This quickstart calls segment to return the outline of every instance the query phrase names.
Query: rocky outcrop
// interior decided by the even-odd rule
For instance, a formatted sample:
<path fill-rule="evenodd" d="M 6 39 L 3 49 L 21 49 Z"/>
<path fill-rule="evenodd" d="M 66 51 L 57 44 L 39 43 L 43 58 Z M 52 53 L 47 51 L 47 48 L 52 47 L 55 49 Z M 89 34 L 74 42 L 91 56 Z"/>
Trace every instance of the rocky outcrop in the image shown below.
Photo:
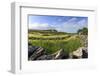
<path fill-rule="evenodd" d="M 73 58 L 82 58 L 82 48 L 81 48 L 77 49 L 77 50 L 72 52 Z"/>
<path fill-rule="evenodd" d="M 74 50 L 71 54 L 70 52 L 69 56 L 70 58 L 74 59 L 87 58 L 88 58 L 88 52 L 86 47 L 82 47 L 78 48 L 75 52 Z"/>
<path fill-rule="evenodd" d="M 54 58 L 52 55 L 43 55 L 39 57 L 38 56 L 37 60 L 50 60 Z"/>
<path fill-rule="evenodd" d="M 70 56 L 66 53 L 65 53 L 63 49 L 58 50 L 56 53 L 52 54 L 54 55 L 54 59 L 66 59 Z"/>
<path fill-rule="evenodd" d="M 88 47 L 88 35 L 79 35 L 80 40 L 81 38 L 81 43 L 84 47 Z"/>
<path fill-rule="evenodd" d="M 87 48 L 83 48 L 82 51 L 82 58 L 88 58 L 88 52 Z"/>
<path fill-rule="evenodd" d="M 28 49 L 28 57 L 30 57 L 36 50 L 36 49 L 40 48 L 36 46 L 29 46 Z"/>
<path fill-rule="evenodd" d="M 36 49 L 30 57 L 29 60 L 35 60 L 40 56 L 44 54 L 44 49 L 42 47 L 38 47 L 40 48 Z"/>
<path fill-rule="evenodd" d="M 29 52 L 28 55 L 29 53 L 28 58 L 30 60 L 52 60 L 61 59 L 65 59 L 69 58 L 69 55 L 65 53 L 63 49 L 61 49 L 54 53 L 49 55 L 45 53 L 45 50 L 41 47 L 36 47 L 32 46 L 34 47 L 30 46 L 29 48 Z"/>
<path fill-rule="evenodd" d="M 28 58 L 30 60 L 50 60 L 63 59 L 77 59 L 84 58 L 88 58 L 88 52 L 86 47 L 81 47 L 74 51 L 70 53 L 66 53 L 63 49 L 61 49 L 54 53 L 49 55 L 47 54 L 46 53 L 44 49 L 45 48 L 39 47 L 31 46 L 29 47 Z"/>

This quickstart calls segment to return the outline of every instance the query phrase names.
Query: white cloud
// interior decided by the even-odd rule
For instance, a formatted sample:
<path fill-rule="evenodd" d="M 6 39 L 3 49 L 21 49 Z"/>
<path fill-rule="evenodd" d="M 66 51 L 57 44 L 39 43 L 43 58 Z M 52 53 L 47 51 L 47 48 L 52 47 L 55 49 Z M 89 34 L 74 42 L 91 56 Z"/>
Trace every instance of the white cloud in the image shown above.
<path fill-rule="evenodd" d="M 72 18 L 67 21 L 68 22 L 72 22 L 77 20 L 77 18 Z"/>
<path fill-rule="evenodd" d="M 87 26 L 87 23 L 85 19 L 81 20 L 76 24 L 83 26 Z"/>
<path fill-rule="evenodd" d="M 41 24 L 39 23 L 35 23 L 33 24 L 29 24 L 29 29 L 41 30 L 45 30 L 49 28 L 49 25 L 46 23 Z"/>
<path fill-rule="evenodd" d="M 63 23 L 58 27 L 57 26 L 56 30 L 65 32 L 69 32 L 72 33 L 77 32 L 78 29 L 82 29 L 82 28 L 87 26 L 86 23 L 87 25 L 86 20 L 83 19 L 78 22 L 73 22 L 77 19 L 75 18 L 73 18 L 69 20 L 68 21 Z"/>

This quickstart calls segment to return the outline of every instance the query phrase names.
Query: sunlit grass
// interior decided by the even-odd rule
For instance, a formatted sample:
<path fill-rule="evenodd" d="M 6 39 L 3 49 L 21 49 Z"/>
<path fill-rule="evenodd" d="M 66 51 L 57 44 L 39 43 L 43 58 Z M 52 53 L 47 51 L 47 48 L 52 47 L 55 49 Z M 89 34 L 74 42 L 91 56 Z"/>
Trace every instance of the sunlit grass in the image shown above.
<path fill-rule="evenodd" d="M 74 51 L 81 46 L 80 39 L 78 38 L 73 38 L 75 37 L 69 39 L 55 40 L 35 40 L 29 39 L 29 43 L 30 43 L 34 46 L 38 46 L 43 47 L 48 54 L 51 54 L 61 49 L 65 49 L 64 50 L 66 53 Z"/>

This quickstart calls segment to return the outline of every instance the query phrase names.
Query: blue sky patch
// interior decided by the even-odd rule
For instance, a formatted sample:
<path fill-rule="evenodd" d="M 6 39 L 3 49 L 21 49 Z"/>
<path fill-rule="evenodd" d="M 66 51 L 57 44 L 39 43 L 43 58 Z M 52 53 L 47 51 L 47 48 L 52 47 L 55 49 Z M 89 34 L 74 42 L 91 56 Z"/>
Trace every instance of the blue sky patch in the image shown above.
<path fill-rule="evenodd" d="M 29 29 L 37 30 L 41 30 L 56 29 L 56 30 L 61 32 L 76 33 L 78 29 L 82 29 L 83 27 L 87 27 L 88 23 L 88 17 L 73 16 L 51 16 L 37 15 L 30 15 L 28 16 L 29 24 Z"/>

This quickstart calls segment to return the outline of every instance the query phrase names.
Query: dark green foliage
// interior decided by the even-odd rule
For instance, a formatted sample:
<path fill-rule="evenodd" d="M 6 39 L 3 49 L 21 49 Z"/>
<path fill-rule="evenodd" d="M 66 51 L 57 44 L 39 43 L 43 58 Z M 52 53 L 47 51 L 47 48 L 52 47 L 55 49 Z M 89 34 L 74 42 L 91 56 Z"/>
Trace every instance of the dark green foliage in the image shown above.
<path fill-rule="evenodd" d="M 88 35 L 88 28 L 84 27 L 83 29 L 79 29 L 78 32 L 80 34 L 84 35 Z"/>

